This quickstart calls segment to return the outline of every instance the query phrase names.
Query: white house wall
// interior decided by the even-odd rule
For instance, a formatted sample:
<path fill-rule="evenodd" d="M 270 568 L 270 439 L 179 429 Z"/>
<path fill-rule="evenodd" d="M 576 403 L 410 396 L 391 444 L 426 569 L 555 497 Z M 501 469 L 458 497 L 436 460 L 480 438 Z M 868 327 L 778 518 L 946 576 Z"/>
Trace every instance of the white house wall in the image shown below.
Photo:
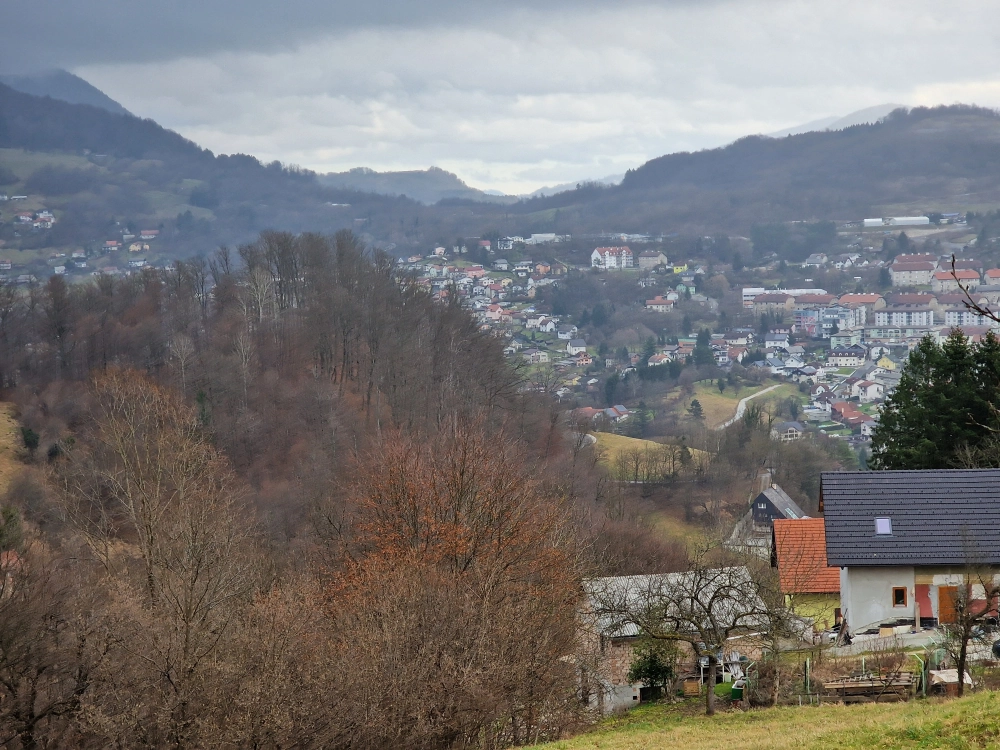
<path fill-rule="evenodd" d="M 851 632 L 859 632 L 878 625 L 882 622 L 903 618 L 913 618 L 915 611 L 915 577 L 913 567 L 876 566 L 841 568 L 841 607 Z M 905 587 L 907 591 L 907 605 L 903 607 L 892 607 L 892 588 Z"/>

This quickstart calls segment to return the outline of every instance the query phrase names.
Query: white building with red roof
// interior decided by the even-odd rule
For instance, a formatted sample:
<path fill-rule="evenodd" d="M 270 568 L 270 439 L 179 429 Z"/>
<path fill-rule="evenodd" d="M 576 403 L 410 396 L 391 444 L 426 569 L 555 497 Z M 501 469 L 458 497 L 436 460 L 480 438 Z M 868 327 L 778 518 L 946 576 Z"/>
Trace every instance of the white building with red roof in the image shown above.
<path fill-rule="evenodd" d="M 940 270 L 934 273 L 931 282 L 931 289 L 935 292 L 954 292 L 964 288 L 970 289 L 979 286 L 981 280 L 978 272 L 971 269 L 956 269 L 954 270 Z"/>

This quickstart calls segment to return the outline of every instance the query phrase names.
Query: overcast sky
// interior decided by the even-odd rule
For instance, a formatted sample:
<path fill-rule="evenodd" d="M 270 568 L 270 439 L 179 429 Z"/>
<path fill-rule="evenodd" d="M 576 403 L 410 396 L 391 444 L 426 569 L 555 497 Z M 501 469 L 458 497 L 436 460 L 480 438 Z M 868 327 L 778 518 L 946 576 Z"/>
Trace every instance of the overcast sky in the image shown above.
<path fill-rule="evenodd" d="M 34 0 L 13 0 L 0 34 L 0 71 L 62 66 L 82 76 L 140 116 L 150 117 L 218 153 L 242 152 L 329 172 L 363 165 L 380 170 L 442 166 L 477 187 L 524 193 L 540 186 L 619 173 L 663 153 L 717 146 L 749 133 L 771 132 L 800 123 L 894 101 L 911 105 L 965 102 L 1000 107 L 1000 28 L 996 4 L 992 2 L 720 0 L 603 3 L 584 0 L 367 0 Z M 24 24 L 10 23 L 20 5 Z"/>

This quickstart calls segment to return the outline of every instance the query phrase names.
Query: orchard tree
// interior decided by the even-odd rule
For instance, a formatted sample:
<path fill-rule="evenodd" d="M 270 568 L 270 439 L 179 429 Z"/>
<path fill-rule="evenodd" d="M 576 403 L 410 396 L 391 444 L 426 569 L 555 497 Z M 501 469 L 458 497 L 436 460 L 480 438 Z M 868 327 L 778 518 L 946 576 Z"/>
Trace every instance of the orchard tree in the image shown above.
<path fill-rule="evenodd" d="M 719 547 L 708 545 L 693 551 L 684 572 L 661 575 L 633 576 L 596 579 L 588 583 L 589 597 L 607 633 L 637 628 L 651 640 L 686 644 L 696 659 L 707 661 L 706 715 L 715 714 L 715 681 L 720 657 L 732 637 L 766 634 L 773 638 L 789 632 L 787 614 L 774 572 L 761 560 L 743 559 Z"/>

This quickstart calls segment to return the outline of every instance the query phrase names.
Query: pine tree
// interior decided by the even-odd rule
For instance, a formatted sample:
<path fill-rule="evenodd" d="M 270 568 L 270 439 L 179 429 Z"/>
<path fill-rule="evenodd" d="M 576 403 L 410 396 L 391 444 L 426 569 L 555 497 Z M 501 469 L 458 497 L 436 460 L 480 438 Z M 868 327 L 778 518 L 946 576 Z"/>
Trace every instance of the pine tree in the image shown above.
<path fill-rule="evenodd" d="M 687 411 L 693 420 L 702 421 L 704 417 L 703 407 L 697 399 L 693 399 Z"/>
<path fill-rule="evenodd" d="M 941 345 L 926 336 L 911 353 L 894 393 L 887 399 L 873 436 L 870 467 L 876 469 L 931 469 L 957 466 L 959 454 L 966 448 L 976 449 L 989 440 L 998 424 L 996 408 L 1000 406 L 1000 342 L 990 333 L 979 345 L 971 344 L 960 331 L 956 331 Z"/>

